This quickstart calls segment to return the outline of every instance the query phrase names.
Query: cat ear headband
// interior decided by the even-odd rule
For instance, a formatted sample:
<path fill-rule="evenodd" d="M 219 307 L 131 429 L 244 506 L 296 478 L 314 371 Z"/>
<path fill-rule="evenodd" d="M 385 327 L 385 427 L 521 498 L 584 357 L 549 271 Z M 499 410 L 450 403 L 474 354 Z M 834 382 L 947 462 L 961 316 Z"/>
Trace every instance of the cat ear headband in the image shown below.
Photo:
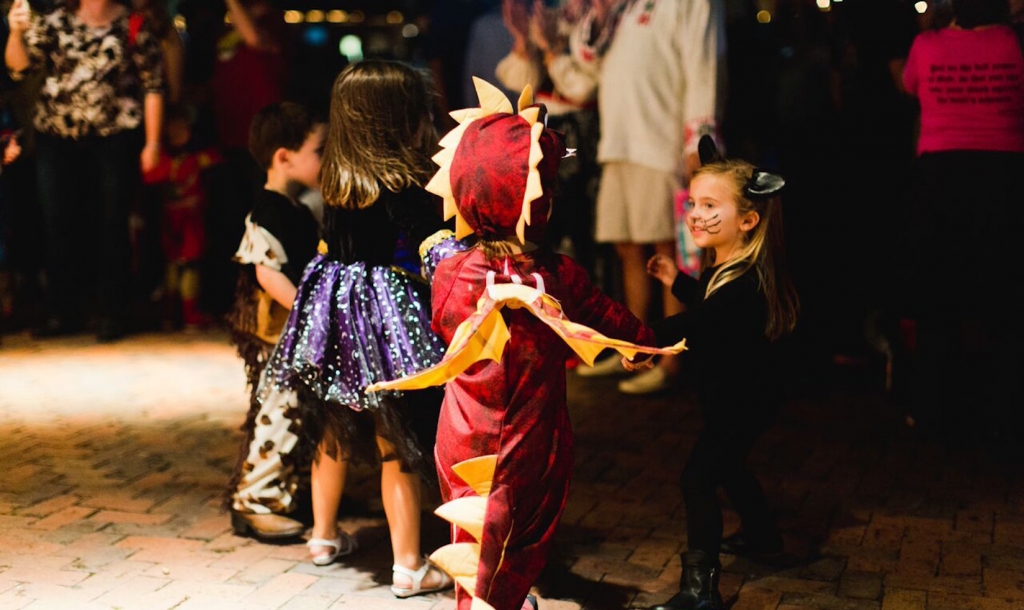
<path fill-rule="evenodd" d="M 744 186 L 744 195 L 750 199 L 765 199 L 777 195 L 785 185 L 785 181 L 781 176 L 755 168 Z M 700 138 L 698 145 L 698 154 L 702 165 L 724 162 L 725 158 L 718 149 L 712 137 L 705 135 Z"/>

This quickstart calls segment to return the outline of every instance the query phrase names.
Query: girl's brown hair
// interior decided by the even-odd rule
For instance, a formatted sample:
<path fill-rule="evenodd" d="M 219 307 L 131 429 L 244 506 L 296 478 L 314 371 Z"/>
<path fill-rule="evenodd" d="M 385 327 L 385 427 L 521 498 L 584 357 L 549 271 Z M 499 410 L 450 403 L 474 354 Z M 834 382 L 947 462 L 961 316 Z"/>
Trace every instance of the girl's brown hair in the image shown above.
<path fill-rule="evenodd" d="M 696 171 L 694 176 L 716 176 L 726 180 L 734 197 L 738 215 L 742 216 L 750 212 L 757 212 L 760 219 L 756 226 L 746 234 L 744 246 L 738 255 L 723 264 L 711 278 L 705 295 L 706 299 L 724 285 L 753 267 L 766 297 L 768 308 L 765 335 L 773 341 L 794 330 L 800 307 L 798 295 L 788 273 L 783 236 L 781 203 L 778 196 L 754 199 L 747 196 L 745 188 L 756 169 L 749 162 L 731 159 L 707 164 Z M 715 264 L 714 250 L 709 248 L 702 253 L 702 267 L 707 268 Z"/>
<path fill-rule="evenodd" d="M 411 186 L 425 186 L 434 170 L 430 157 L 436 152 L 438 137 L 432 121 L 431 111 L 435 97 L 426 76 L 416 69 L 401 62 L 382 60 L 364 60 L 344 68 L 333 84 L 328 131 L 321 165 L 321 185 L 324 203 L 350 209 L 366 208 L 377 200 L 383 187 L 395 193 Z"/>

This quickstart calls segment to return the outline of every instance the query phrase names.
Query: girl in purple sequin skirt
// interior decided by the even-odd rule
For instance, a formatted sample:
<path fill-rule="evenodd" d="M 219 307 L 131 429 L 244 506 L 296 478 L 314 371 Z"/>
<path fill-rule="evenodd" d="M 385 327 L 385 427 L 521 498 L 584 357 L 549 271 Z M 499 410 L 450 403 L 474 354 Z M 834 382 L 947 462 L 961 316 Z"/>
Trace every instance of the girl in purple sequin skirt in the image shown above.
<path fill-rule="evenodd" d="M 381 492 L 394 552 L 393 594 L 403 597 L 451 587 L 451 579 L 422 556 L 419 545 L 421 474 L 433 480 L 432 449 L 441 395 L 439 391 L 364 393 L 366 385 L 407 375 L 439 362 L 447 346 L 430 330 L 431 312 L 427 280 L 403 267 L 400 243 L 419 244 L 427 268 L 439 256 L 458 248 L 440 218 L 440 202 L 422 188 L 433 172 L 430 157 L 438 146 L 431 118 L 432 97 L 426 80 L 418 71 L 398 62 L 367 60 L 343 69 L 333 85 L 330 122 L 322 162 L 321 179 L 324 201 L 324 252 L 306 267 L 288 323 L 260 381 L 261 399 L 285 389 L 299 392 L 303 436 L 317 447 L 311 476 L 314 522 L 310 548 L 312 563 L 323 566 L 356 549 L 355 539 L 338 528 L 337 517 L 348 461 L 359 459 L 381 463 Z"/>

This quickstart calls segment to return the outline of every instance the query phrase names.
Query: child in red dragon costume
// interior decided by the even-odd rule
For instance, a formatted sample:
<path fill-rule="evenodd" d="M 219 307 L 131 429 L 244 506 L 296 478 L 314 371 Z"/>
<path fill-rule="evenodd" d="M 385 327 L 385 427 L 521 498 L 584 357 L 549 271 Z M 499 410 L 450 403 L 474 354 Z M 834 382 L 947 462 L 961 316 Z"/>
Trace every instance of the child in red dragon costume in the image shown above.
<path fill-rule="evenodd" d="M 621 305 L 593 287 L 584 270 L 571 259 L 541 247 L 559 164 L 566 151 L 560 136 L 544 127 L 544 107 L 533 105 L 529 90 L 520 98 L 518 115 L 501 92 L 477 78 L 481 107 L 451 113 L 460 125 L 440 141 L 443 148 L 433 159 L 442 167 L 426 189 L 444 198 L 446 217 L 455 217 L 457 239 L 476 233 L 478 245 L 438 263 L 432 283 L 433 330 L 450 345 L 442 362 L 416 375 L 368 387 L 368 391 L 447 384 L 434 450 L 444 503 L 436 513 L 454 524 L 453 541 L 430 557 L 456 579 L 458 610 L 519 610 L 536 604 L 528 592 L 545 565 L 549 548 L 567 498 L 573 461 L 573 440 L 566 400 L 565 362 L 573 353 L 591 364 L 600 351 L 610 346 L 631 359 L 638 353 L 679 353 L 684 342 L 665 350 L 652 349 L 653 333 Z"/>

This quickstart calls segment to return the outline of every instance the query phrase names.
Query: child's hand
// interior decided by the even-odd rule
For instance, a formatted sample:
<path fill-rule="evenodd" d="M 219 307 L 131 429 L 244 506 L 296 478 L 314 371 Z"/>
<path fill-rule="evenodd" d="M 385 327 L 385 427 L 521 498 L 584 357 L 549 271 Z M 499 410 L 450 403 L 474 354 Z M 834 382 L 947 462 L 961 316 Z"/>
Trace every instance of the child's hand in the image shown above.
<path fill-rule="evenodd" d="M 15 137 L 11 137 L 4 150 L 3 157 L 3 164 L 6 165 L 13 163 L 20 155 L 22 150 Z"/>
<path fill-rule="evenodd" d="M 636 358 L 640 358 L 642 360 L 632 361 L 625 357 L 623 357 L 621 362 L 623 367 L 630 372 L 653 368 L 653 356 L 650 354 L 637 354 Z"/>
<path fill-rule="evenodd" d="M 141 171 L 144 173 L 152 172 L 157 166 L 160 160 L 160 148 L 158 144 L 152 143 L 147 143 L 140 153 L 140 163 Z"/>
<path fill-rule="evenodd" d="M 675 279 L 679 272 L 679 270 L 674 261 L 666 255 L 658 254 L 649 259 L 647 266 L 647 273 L 660 281 L 666 286 L 671 287 Z"/>
<path fill-rule="evenodd" d="M 19 35 L 29 29 L 31 20 L 31 11 L 27 0 L 15 0 L 12 4 L 8 14 L 8 26 L 11 32 Z"/>
<path fill-rule="evenodd" d="M 554 54 L 561 53 L 564 45 L 558 33 L 557 15 L 555 11 L 547 9 L 542 0 L 534 0 L 533 9 L 529 24 L 529 33 L 530 41 L 542 52 L 546 54 L 550 53 Z"/>
<path fill-rule="evenodd" d="M 529 11 L 524 2 L 520 0 L 503 0 L 502 5 L 502 10 L 503 20 L 508 30 L 512 35 L 514 40 L 513 47 L 513 51 L 520 55 L 526 55 L 529 50 L 529 28 L 530 16 Z"/>

